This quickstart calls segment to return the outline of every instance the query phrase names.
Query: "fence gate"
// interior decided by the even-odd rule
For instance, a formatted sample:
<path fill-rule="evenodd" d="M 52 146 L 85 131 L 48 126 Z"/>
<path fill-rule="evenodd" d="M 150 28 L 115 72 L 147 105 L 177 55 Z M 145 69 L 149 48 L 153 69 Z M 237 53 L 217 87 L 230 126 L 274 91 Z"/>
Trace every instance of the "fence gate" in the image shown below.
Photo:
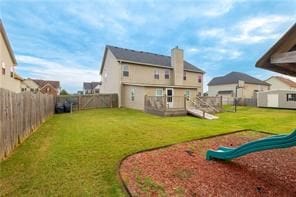
<path fill-rule="evenodd" d="M 73 110 L 91 109 L 94 108 L 109 108 L 118 107 L 118 95 L 116 94 L 91 94 L 89 95 L 63 95 L 57 96 L 56 101 L 58 103 L 62 103 L 66 101 L 67 102 L 72 103 L 72 106 Z"/>

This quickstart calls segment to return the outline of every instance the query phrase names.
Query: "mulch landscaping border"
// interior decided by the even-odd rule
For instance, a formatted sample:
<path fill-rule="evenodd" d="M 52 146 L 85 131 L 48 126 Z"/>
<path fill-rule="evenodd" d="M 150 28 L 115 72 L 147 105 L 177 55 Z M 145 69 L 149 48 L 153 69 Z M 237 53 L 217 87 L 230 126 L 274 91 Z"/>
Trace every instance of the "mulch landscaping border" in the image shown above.
<path fill-rule="evenodd" d="M 250 131 L 266 134 L 271 135 L 277 135 L 277 134 L 270 132 L 266 131 L 262 131 L 251 129 L 242 129 L 240 130 L 233 131 L 226 133 L 222 133 L 220 134 L 203 137 L 187 140 L 181 142 L 165 145 L 148 149 L 138 151 L 127 155 L 122 158 L 118 164 L 117 169 L 117 175 L 120 181 L 120 182 L 122 189 L 127 196 L 132 196 L 131 193 L 128 188 L 121 175 L 120 170 L 122 163 L 129 157 L 133 155 L 145 152 L 154 151 L 152 150 L 157 150 L 169 147 L 174 145 L 191 142 L 199 140 L 202 140 L 226 135 L 233 134 L 241 132 Z"/>

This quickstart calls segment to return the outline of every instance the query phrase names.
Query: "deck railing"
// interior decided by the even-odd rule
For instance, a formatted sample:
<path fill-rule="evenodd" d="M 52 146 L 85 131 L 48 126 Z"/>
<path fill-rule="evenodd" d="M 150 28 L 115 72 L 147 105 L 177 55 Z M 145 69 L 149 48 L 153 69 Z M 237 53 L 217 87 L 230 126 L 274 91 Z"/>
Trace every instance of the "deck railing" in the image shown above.
<path fill-rule="evenodd" d="M 145 108 L 159 111 L 164 111 L 176 109 L 185 109 L 186 107 L 186 98 L 183 96 L 147 96 L 146 94 L 145 99 Z"/>
<path fill-rule="evenodd" d="M 222 107 L 222 102 L 221 97 L 200 97 L 192 96 L 194 97 L 178 96 L 150 96 L 146 95 L 145 98 L 144 104 L 146 113 L 147 112 L 156 113 L 158 114 L 167 112 L 180 111 L 186 111 L 187 108 L 197 108 L 203 110 L 207 112 L 214 113 L 221 111 Z"/>

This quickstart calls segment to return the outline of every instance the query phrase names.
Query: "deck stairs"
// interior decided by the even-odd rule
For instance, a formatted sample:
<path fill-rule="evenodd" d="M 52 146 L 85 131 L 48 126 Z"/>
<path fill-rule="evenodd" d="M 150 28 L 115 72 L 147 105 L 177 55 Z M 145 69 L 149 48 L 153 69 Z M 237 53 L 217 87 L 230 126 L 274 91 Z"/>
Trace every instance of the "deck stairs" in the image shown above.
<path fill-rule="evenodd" d="M 189 100 L 189 105 L 186 106 L 187 113 L 197 117 L 206 119 L 211 120 L 218 119 L 219 117 L 214 115 L 214 114 L 219 111 L 214 107 L 209 104 L 198 97 L 194 98 L 196 99 L 192 99 L 188 97 L 187 98 L 188 102 Z"/>

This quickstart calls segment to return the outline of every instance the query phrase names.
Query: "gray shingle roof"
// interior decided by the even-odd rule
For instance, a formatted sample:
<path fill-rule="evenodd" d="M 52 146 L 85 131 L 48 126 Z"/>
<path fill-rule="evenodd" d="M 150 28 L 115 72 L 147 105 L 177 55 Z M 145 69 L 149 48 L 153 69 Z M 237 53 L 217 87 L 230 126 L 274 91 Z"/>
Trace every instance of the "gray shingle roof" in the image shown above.
<path fill-rule="evenodd" d="M 208 84 L 209 86 L 214 85 L 232 84 L 237 84 L 239 80 L 245 81 L 245 83 L 253 84 L 264 85 L 270 85 L 268 83 L 258 79 L 246 74 L 239 72 L 232 72 L 224 76 L 218 77 L 213 78 Z"/>
<path fill-rule="evenodd" d="M 95 88 L 96 86 L 100 84 L 100 82 L 83 82 L 83 89 L 86 89 L 91 90 Z"/>
<path fill-rule="evenodd" d="M 110 49 L 114 56 L 119 60 L 128 61 L 146 64 L 149 64 L 157 66 L 172 67 L 171 64 L 171 57 L 169 56 L 161 55 L 147 52 L 139 51 L 128 49 L 116 47 L 114 46 L 106 45 L 106 48 Z M 184 61 L 184 70 L 185 70 L 204 73 L 204 71 L 198 68 L 186 61 Z"/>

